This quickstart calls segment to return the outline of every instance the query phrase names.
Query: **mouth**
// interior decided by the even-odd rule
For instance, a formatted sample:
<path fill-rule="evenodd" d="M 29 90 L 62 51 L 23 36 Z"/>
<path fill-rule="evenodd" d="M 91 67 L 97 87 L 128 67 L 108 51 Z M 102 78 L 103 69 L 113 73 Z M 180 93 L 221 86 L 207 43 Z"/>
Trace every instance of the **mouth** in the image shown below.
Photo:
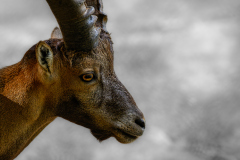
<path fill-rule="evenodd" d="M 101 130 L 91 130 L 92 135 L 101 142 L 111 137 L 115 137 L 120 143 L 124 143 L 125 144 L 130 143 L 136 140 L 139 136 L 132 135 L 120 129 L 117 129 L 112 132 Z"/>
<path fill-rule="evenodd" d="M 139 136 L 138 136 L 131 134 L 128 133 L 120 129 L 118 129 L 112 133 L 114 133 L 114 137 L 121 143 L 125 143 L 124 144 L 130 143 L 136 140 Z"/>
<path fill-rule="evenodd" d="M 145 126 L 138 125 L 134 123 L 124 123 L 120 121 L 117 121 L 112 127 L 108 128 L 110 130 L 91 130 L 92 133 L 94 137 L 96 137 L 100 142 L 109 138 L 112 137 L 117 138 L 115 139 L 121 143 L 125 144 L 130 143 L 134 141 L 139 137 L 142 136 L 143 133 L 145 129 Z"/>

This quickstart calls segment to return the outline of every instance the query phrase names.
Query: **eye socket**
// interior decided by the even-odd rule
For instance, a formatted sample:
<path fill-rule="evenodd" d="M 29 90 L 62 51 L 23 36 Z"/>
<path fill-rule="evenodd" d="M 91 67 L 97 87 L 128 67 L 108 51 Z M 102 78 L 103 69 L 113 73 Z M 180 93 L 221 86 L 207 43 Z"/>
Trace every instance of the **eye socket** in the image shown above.
<path fill-rule="evenodd" d="M 82 80 L 86 82 L 89 82 L 93 80 L 94 78 L 94 74 L 92 73 L 86 73 L 88 74 L 83 74 L 81 77 Z"/>

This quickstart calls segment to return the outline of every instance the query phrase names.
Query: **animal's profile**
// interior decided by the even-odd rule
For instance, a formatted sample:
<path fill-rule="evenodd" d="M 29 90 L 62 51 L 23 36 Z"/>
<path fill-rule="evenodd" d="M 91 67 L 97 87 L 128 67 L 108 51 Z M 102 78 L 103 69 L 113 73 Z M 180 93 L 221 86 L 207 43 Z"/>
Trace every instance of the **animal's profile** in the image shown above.
<path fill-rule="evenodd" d="M 113 62 L 113 45 L 110 35 L 106 29 L 107 16 L 102 12 L 102 0 L 88 0 L 85 2 L 81 0 L 47 0 L 48 3 L 58 22 L 60 29 L 55 28 L 49 40 L 41 41 L 28 50 L 20 62 L 11 66 L 6 67 L 0 70 L 0 159 L 8 160 L 13 159 L 50 123 L 58 116 L 82 126 L 89 128 L 94 136 L 100 141 L 104 140 L 110 137 L 115 137 L 120 143 L 130 143 L 142 135 L 145 128 L 145 122 L 143 114 L 138 108 L 132 97 L 125 87 L 118 79 L 114 71 Z"/>

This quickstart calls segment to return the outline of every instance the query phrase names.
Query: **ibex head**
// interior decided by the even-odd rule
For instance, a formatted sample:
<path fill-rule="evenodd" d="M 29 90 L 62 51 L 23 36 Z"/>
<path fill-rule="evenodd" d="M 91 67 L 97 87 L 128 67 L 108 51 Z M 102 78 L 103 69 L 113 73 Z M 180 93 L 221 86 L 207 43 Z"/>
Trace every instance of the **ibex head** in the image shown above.
<path fill-rule="evenodd" d="M 128 91 L 118 79 L 114 71 L 113 62 L 113 51 L 111 38 L 105 27 L 107 20 L 107 16 L 102 11 L 102 4 L 101 0 L 89 1 L 85 2 L 77 0 L 47 0 L 59 24 L 61 31 L 57 28 L 53 31 L 51 39 L 45 42 L 41 41 L 35 46 L 25 55 L 24 59 L 27 59 L 33 50 L 35 51 L 37 63 L 36 67 L 37 73 L 35 81 L 44 93 L 44 105 L 48 106 L 58 116 L 62 117 L 75 123 L 89 128 L 94 136 L 101 141 L 113 136 L 121 143 L 130 143 L 138 137 L 142 135 L 145 127 L 145 121 L 143 115 L 139 109 Z M 90 4 L 95 7 L 89 7 Z M 61 39 L 61 32 L 63 37 Z"/>

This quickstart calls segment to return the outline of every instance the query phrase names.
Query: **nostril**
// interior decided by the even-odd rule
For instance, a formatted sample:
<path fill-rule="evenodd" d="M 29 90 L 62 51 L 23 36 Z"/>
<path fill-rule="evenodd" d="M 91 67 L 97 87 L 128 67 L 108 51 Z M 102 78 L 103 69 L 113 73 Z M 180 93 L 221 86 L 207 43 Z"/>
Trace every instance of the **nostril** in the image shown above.
<path fill-rule="evenodd" d="M 145 121 L 144 120 L 139 118 L 140 119 L 136 119 L 135 122 L 137 124 L 142 128 L 145 129 Z"/>

